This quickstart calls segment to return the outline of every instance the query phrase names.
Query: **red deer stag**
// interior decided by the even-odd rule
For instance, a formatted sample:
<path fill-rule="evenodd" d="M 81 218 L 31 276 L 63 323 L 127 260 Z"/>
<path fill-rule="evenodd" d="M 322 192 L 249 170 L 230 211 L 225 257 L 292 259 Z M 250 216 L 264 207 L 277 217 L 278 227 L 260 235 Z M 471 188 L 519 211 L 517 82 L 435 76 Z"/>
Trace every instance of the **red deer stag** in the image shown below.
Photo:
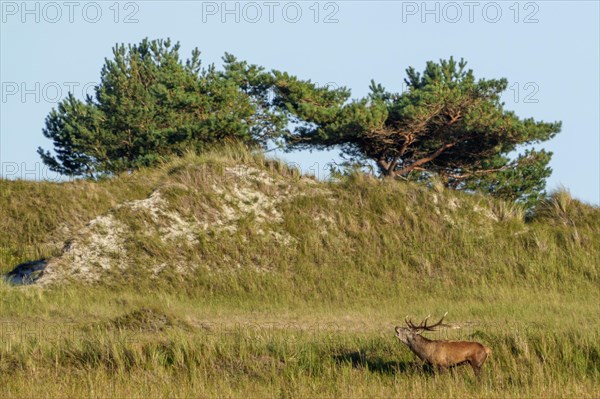
<path fill-rule="evenodd" d="M 425 331 L 434 331 L 440 327 L 451 327 L 442 323 L 447 313 L 436 323 L 432 325 L 427 325 L 428 315 L 420 325 L 416 325 L 407 317 L 405 320 L 407 327 L 395 327 L 396 337 L 402 342 L 408 346 L 411 351 L 424 361 L 442 370 L 455 365 L 470 364 L 477 376 L 479 376 L 482 366 L 491 353 L 491 349 L 477 342 L 438 340 L 431 340 L 419 335 Z"/>

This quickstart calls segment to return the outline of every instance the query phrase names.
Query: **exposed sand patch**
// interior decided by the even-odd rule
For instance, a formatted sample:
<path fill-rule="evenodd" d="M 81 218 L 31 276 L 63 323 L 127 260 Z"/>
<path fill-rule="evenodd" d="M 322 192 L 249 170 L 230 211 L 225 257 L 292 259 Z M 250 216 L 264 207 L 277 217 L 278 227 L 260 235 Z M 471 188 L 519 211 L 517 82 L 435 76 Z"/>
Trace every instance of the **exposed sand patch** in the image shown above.
<path fill-rule="evenodd" d="M 244 166 L 225 167 L 225 178 L 221 184 L 214 184 L 209 188 L 222 199 L 217 210 L 204 218 L 201 213 L 194 217 L 185 217 L 172 208 L 159 189 L 155 190 L 145 199 L 125 202 L 116 206 L 113 210 L 92 220 L 67 241 L 60 256 L 50 259 L 38 282 L 42 284 L 54 283 L 66 277 L 87 282 L 97 282 L 107 270 L 127 270 L 133 260 L 129 256 L 126 245 L 129 235 L 135 233 L 125 220 L 119 220 L 120 214 L 132 214 L 142 221 L 145 230 L 140 233 L 150 236 L 159 235 L 163 243 L 181 241 L 188 245 L 199 245 L 198 234 L 210 230 L 217 233 L 233 234 L 237 232 L 241 220 L 252 216 L 252 227 L 256 234 L 283 245 L 291 245 L 297 240 L 282 228 L 283 216 L 279 206 L 297 196 L 321 194 L 328 192 L 310 178 L 300 178 L 305 184 L 299 184 L 268 173 L 257 168 Z M 172 264 L 159 261 L 147 265 L 149 271 L 156 275 L 172 265 L 178 273 L 185 274 L 198 266 L 173 259 Z M 233 263 L 235 269 L 249 266 L 262 273 L 269 272 L 269 267 L 258 263 L 254 265 L 244 265 Z M 329 217 L 323 216 L 318 219 L 324 223 L 324 234 L 334 221 Z M 196 191 L 189 187 L 191 196 Z"/>

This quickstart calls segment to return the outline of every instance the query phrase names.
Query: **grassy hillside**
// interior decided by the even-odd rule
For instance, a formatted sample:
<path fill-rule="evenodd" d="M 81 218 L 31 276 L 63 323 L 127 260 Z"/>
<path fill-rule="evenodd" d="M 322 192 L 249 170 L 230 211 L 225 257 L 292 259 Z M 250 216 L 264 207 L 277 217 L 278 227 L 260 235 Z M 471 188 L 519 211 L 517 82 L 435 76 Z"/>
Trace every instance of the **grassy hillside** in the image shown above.
<path fill-rule="evenodd" d="M 35 286 L 13 287 L 0 283 L 0 384 L 10 396 L 248 396 L 392 396 L 596 396 L 600 377 L 598 295 L 600 248 L 600 210 L 572 199 L 566 192 L 558 192 L 527 222 L 521 209 L 489 198 L 399 182 L 385 182 L 357 175 L 333 184 L 304 177 L 280 163 L 234 147 L 166 162 L 162 167 L 98 182 L 51 183 L 0 181 L 0 271 L 7 272 L 18 263 L 42 257 L 50 258 L 46 271 Z M 492 347 L 493 353 L 480 383 L 463 367 L 444 375 L 433 374 L 393 337 L 393 329 L 408 313 L 415 318 L 449 312 L 449 321 L 463 326 L 433 336 L 477 340 Z"/>

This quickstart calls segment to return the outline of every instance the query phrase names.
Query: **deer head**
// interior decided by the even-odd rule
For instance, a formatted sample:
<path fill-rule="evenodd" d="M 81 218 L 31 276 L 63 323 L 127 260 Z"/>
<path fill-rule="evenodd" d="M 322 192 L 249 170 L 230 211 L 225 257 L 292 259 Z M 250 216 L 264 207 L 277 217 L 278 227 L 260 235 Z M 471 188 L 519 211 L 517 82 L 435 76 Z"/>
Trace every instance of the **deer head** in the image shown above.
<path fill-rule="evenodd" d="M 407 327 L 400 327 L 398 326 L 395 328 L 396 336 L 399 340 L 408 345 L 416 336 L 425 331 L 434 331 L 441 327 L 451 327 L 448 325 L 442 323 L 448 312 L 446 312 L 442 318 L 438 322 L 431 325 L 427 325 L 430 315 L 428 315 L 419 325 L 415 325 L 406 315 L 405 322 Z"/>

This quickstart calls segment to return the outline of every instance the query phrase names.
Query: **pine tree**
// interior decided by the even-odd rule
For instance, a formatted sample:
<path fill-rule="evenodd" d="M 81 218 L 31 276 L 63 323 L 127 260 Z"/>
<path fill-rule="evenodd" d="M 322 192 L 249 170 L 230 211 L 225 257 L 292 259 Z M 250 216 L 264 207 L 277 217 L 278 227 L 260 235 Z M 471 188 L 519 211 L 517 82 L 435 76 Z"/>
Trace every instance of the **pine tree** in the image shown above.
<path fill-rule="evenodd" d="M 518 148 L 548 140 L 560 131 L 561 122 L 550 123 L 518 118 L 513 112 L 505 110 L 499 96 L 507 87 L 507 79 L 476 80 L 472 70 L 467 70 L 465 60 L 457 61 L 451 59 L 428 63 L 423 73 L 416 72 L 413 68 L 407 68 L 406 91 L 402 93 L 389 93 L 380 85 L 371 80 L 370 93 L 366 98 L 349 101 L 350 93 L 346 88 L 334 89 L 320 88 L 310 81 L 302 81 L 285 73 L 275 72 L 275 104 L 299 122 L 287 139 L 289 148 L 341 148 L 344 155 L 353 162 L 373 161 L 383 176 L 419 180 L 427 180 L 435 176 L 443 180 L 448 187 L 465 190 L 483 190 L 499 197 L 529 203 L 535 202 L 543 193 L 545 182 L 551 171 L 548 166 L 551 153 L 529 149 L 514 159 L 510 157 Z"/>
<path fill-rule="evenodd" d="M 232 69 L 237 67 L 240 79 L 259 68 L 240 63 L 229 55 L 225 56 L 226 70 L 220 73 L 213 65 L 202 69 L 198 48 L 193 50 L 191 58 L 184 63 L 179 58 L 179 43 L 172 45 L 170 40 L 144 40 L 139 44 L 126 46 L 121 44 L 113 47 L 113 59 L 106 59 L 102 69 L 100 83 L 95 89 L 95 96 L 79 101 L 70 94 L 47 116 L 43 134 L 54 142 L 54 154 L 39 148 L 38 152 L 50 169 L 65 174 L 77 176 L 94 176 L 116 173 L 154 164 L 163 157 L 181 153 L 188 150 L 201 151 L 208 145 L 225 140 L 236 140 L 252 145 L 266 143 L 265 135 L 272 135 L 282 128 L 283 122 L 263 107 L 258 114 L 257 109 L 262 105 L 257 100 L 257 94 L 248 93 L 234 78 Z M 258 121 L 256 115 L 263 115 Z"/>

